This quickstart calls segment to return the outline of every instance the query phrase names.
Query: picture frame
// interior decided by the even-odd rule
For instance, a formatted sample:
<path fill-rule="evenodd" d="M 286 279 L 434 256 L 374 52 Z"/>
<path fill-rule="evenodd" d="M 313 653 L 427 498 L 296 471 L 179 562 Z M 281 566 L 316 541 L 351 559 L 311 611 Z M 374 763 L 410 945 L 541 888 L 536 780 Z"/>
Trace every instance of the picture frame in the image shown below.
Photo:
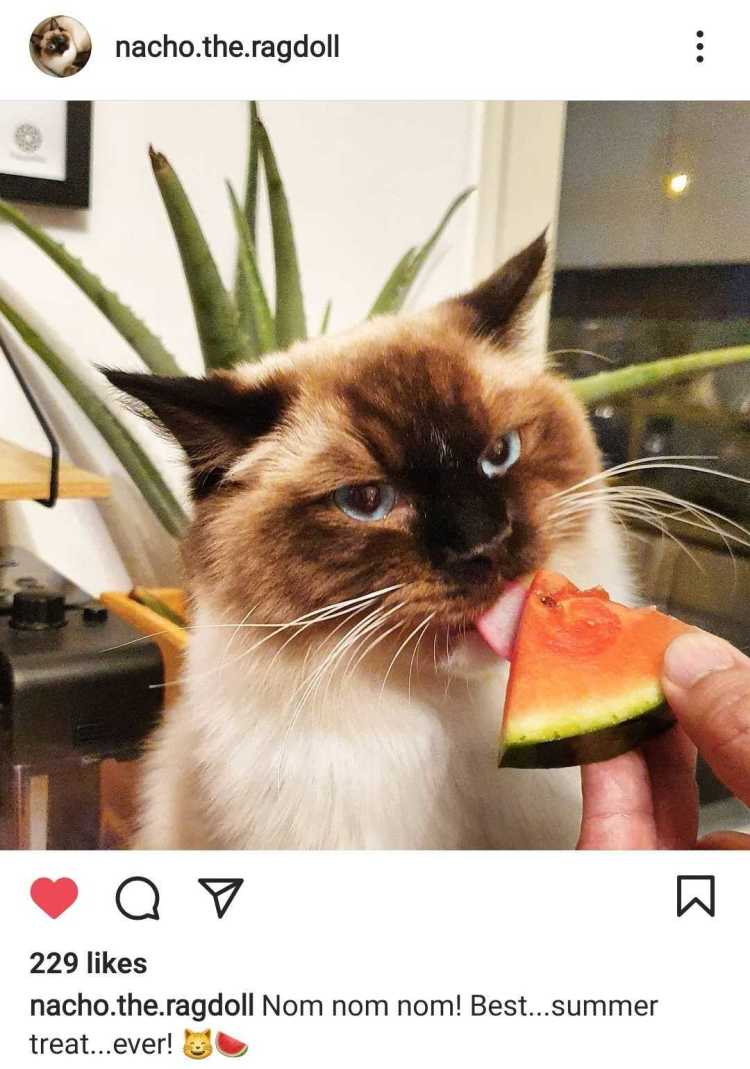
<path fill-rule="evenodd" d="M 90 167 L 92 116 L 91 101 L 47 102 L 13 102 L 0 102 L 0 198 L 38 204 L 84 209 L 90 206 Z"/>

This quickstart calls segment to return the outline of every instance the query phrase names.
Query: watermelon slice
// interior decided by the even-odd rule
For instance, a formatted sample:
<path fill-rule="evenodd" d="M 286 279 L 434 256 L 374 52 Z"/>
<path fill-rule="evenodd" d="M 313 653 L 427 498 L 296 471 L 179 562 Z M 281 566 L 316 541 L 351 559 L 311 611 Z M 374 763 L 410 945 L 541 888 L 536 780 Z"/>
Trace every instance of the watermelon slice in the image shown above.
<path fill-rule="evenodd" d="M 555 768 L 608 760 L 667 728 L 674 721 L 659 688 L 663 655 L 671 640 L 692 627 L 651 607 L 631 609 L 611 601 L 602 587 L 581 591 L 563 576 L 542 570 L 534 576 L 521 615 L 512 652 L 510 674 L 505 704 L 500 765 L 520 768 Z"/>
<path fill-rule="evenodd" d="M 222 1032 L 217 1032 L 214 1042 L 215 1046 L 219 1053 L 228 1057 L 239 1057 L 247 1053 L 248 1045 Z"/>

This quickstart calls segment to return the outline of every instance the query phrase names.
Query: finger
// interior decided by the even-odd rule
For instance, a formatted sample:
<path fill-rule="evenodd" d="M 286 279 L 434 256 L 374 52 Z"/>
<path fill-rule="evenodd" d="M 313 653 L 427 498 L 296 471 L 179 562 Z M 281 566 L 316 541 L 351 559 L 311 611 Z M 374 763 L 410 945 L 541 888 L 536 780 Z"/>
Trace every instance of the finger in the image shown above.
<path fill-rule="evenodd" d="M 750 850 L 750 835 L 743 833 L 732 831 L 722 831 L 709 834 L 698 841 L 696 849 L 717 850 Z"/>
<path fill-rule="evenodd" d="M 664 661 L 662 685 L 668 702 L 681 725 L 720 780 L 738 797 L 750 804 L 750 660 L 727 643 L 703 632 L 694 631 L 679 637 L 668 646 Z"/>
<path fill-rule="evenodd" d="M 694 744 L 678 725 L 641 745 L 651 779 L 654 819 L 659 850 L 693 849 L 698 831 L 698 790 L 695 777 L 696 751 Z"/>
<path fill-rule="evenodd" d="M 649 774 L 644 757 L 639 751 L 632 751 L 609 761 L 585 766 L 581 769 L 583 802 L 582 822 L 578 850 L 603 850 L 656 849 L 658 845 Z"/>

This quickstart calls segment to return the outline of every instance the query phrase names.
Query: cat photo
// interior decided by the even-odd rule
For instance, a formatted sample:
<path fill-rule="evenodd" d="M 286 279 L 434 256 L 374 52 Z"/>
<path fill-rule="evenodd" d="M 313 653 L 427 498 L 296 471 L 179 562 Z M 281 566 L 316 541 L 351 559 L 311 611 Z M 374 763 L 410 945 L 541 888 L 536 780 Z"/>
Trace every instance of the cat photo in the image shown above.
<path fill-rule="evenodd" d="M 199 1032 L 193 1032 L 186 1028 L 185 1031 L 185 1039 L 183 1049 L 184 1054 L 189 1058 L 195 1060 L 202 1060 L 210 1056 L 213 1052 L 213 1047 L 211 1041 L 211 1029 Z"/>
<path fill-rule="evenodd" d="M 77 73 L 87 64 L 91 54 L 91 41 L 88 32 L 80 22 L 66 16 L 54 16 L 39 24 L 31 35 L 30 46 L 32 57 L 37 66 L 47 74 L 57 77 L 68 77 Z"/>
<path fill-rule="evenodd" d="M 602 584 L 617 601 L 629 602 L 634 593 L 620 533 L 603 499 L 560 523 L 560 497 L 601 470 L 601 460 L 585 410 L 547 361 L 528 324 L 546 284 L 546 241 L 543 234 L 477 287 L 423 312 L 378 317 L 350 331 L 294 344 L 288 351 L 203 378 L 170 378 L 108 370 L 108 379 L 182 448 L 190 466 L 194 519 L 183 548 L 190 600 L 190 639 L 179 701 L 166 714 L 146 753 L 137 847 L 160 849 L 401 849 L 566 848 L 574 846 L 579 824 L 579 771 L 565 769 L 533 774 L 497 767 L 497 739 L 507 668 L 480 636 L 475 622 L 517 588 L 515 581 L 542 567 L 563 573 L 582 588 Z"/>

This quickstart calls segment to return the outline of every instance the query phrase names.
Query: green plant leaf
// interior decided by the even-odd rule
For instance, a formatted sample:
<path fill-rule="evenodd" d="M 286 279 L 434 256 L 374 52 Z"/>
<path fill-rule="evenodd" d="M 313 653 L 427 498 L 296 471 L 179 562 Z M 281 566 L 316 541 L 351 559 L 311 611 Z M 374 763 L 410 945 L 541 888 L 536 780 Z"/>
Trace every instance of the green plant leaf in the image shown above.
<path fill-rule="evenodd" d="M 272 351 L 275 347 L 275 327 L 258 266 L 255 250 L 247 220 L 241 209 L 231 183 L 226 182 L 238 237 L 239 259 L 242 269 L 238 282 L 247 287 L 243 300 L 246 306 L 247 325 L 254 356 Z"/>
<path fill-rule="evenodd" d="M 474 191 L 475 187 L 471 186 L 462 191 L 451 203 L 436 227 L 425 243 L 415 250 L 410 250 L 402 258 L 391 273 L 368 314 L 368 318 L 378 315 L 395 313 L 401 309 L 419 274 L 455 213 Z"/>
<path fill-rule="evenodd" d="M 259 154 L 258 137 L 256 128 L 260 120 L 256 101 L 251 101 L 249 109 L 249 146 L 248 165 L 245 194 L 244 211 L 253 245 L 257 245 L 257 235 L 256 231 L 259 182 Z"/>
<path fill-rule="evenodd" d="M 260 153 L 265 171 L 273 237 L 276 283 L 276 306 L 275 313 L 276 345 L 284 350 L 294 342 L 307 338 L 307 328 L 299 266 L 293 229 L 287 197 L 274 152 L 265 126 L 258 118 L 255 125 Z"/>
<path fill-rule="evenodd" d="M 186 193 L 176 173 L 165 156 L 149 147 L 149 152 L 153 170 L 176 240 L 190 294 L 205 364 L 208 370 L 231 367 L 248 354 L 248 342 L 240 328 L 237 310 L 230 296 L 225 289 L 209 247 Z"/>
<path fill-rule="evenodd" d="M 130 595 L 138 602 L 177 626 L 184 628 L 188 625 L 184 617 L 174 611 L 163 601 L 156 596 L 149 590 L 141 586 L 135 586 Z"/>
<path fill-rule="evenodd" d="M 258 164 L 259 160 L 258 143 L 255 127 L 258 119 L 257 106 L 255 102 L 250 102 L 249 109 L 248 154 L 244 204 L 244 216 L 253 248 L 257 246 L 256 231 L 259 169 Z M 246 277 L 242 254 L 238 250 L 238 255 L 235 276 L 235 301 L 238 311 L 240 327 L 250 339 L 254 350 L 254 355 L 261 351 L 254 333 L 255 325 L 251 297 L 251 287 Z"/>
<path fill-rule="evenodd" d="M 368 314 L 368 318 L 395 311 L 402 306 L 404 300 L 412 263 L 417 252 L 417 247 L 410 247 L 397 263 L 386 280 Z"/>
<path fill-rule="evenodd" d="M 51 258 L 98 308 L 140 357 L 145 365 L 156 374 L 177 375 L 185 374 L 160 340 L 130 308 L 123 304 L 114 292 L 106 288 L 100 279 L 86 268 L 80 260 L 72 256 L 62 244 L 54 240 L 45 231 L 31 223 L 19 209 L 0 199 L 0 217 L 11 223 Z"/>
<path fill-rule="evenodd" d="M 590 404 L 643 389 L 657 387 L 677 377 L 720 368 L 728 365 L 750 361 L 750 345 L 725 348 L 661 359 L 610 371 L 604 371 L 587 377 L 571 381 L 570 386 L 582 402 Z"/>
<path fill-rule="evenodd" d="M 4 298 L 0 295 L 0 311 L 27 345 L 39 356 L 102 435 L 120 461 L 164 528 L 175 537 L 181 537 L 187 525 L 187 519 L 175 497 L 146 453 L 127 429 L 90 387 L 77 375 L 40 335 Z"/>
<path fill-rule="evenodd" d="M 320 335 L 326 335 L 329 326 L 332 309 L 332 299 L 329 299 L 325 307 L 319 331 Z"/>

